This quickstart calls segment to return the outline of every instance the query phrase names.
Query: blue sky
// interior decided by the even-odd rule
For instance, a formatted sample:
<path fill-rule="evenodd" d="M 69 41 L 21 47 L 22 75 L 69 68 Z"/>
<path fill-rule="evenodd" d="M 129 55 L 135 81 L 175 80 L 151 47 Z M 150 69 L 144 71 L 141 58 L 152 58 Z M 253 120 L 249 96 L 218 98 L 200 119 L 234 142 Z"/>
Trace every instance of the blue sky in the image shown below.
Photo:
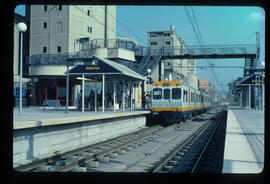
<path fill-rule="evenodd" d="M 210 45 L 235 44 L 256 44 L 256 39 L 255 32 L 260 32 L 260 42 L 261 50 L 260 61 L 265 61 L 264 55 L 265 33 L 265 13 L 263 9 L 259 7 L 237 7 L 225 6 L 221 7 L 201 6 L 192 6 L 193 10 L 205 44 Z M 117 36 L 127 37 L 131 37 L 138 41 L 139 44 L 146 46 L 147 38 L 147 31 L 156 30 L 169 30 L 171 24 L 175 25 L 175 30 L 179 36 L 184 40 L 187 45 L 198 45 L 196 38 L 183 6 L 117 6 L 117 18 L 119 22 L 117 22 Z M 238 68 L 222 69 L 217 69 L 216 67 L 215 72 L 218 79 L 219 83 L 223 84 L 223 88 L 226 92 L 228 90 L 227 83 L 239 77 L 243 77 L 243 70 Z M 211 61 L 217 66 L 244 66 L 244 59 L 212 59 Z M 222 88 L 217 83 L 210 69 L 197 69 L 197 75 L 201 78 L 208 78 L 212 83 L 216 85 L 216 88 L 219 92 Z M 24 14 L 24 6 L 17 6 L 15 12 L 22 14 Z M 197 65 L 206 65 L 206 60 L 197 60 Z"/>

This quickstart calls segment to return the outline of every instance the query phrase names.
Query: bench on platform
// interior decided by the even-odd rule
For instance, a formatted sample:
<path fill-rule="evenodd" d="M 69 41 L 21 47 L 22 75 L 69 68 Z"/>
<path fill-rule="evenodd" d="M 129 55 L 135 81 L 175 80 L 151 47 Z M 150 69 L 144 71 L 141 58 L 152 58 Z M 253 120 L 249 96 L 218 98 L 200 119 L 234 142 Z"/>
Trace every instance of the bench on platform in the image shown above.
<path fill-rule="evenodd" d="M 44 113 L 45 111 L 45 109 L 49 109 L 53 110 L 60 109 L 61 108 L 61 104 L 60 104 L 59 100 L 47 100 L 49 99 L 43 101 Z"/>

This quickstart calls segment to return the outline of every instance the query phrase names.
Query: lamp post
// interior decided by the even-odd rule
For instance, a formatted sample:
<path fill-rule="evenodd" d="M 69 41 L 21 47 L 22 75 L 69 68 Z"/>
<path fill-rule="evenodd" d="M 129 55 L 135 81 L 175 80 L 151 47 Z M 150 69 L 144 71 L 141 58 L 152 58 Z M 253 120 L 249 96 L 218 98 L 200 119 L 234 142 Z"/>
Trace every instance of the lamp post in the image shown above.
<path fill-rule="evenodd" d="M 262 78 L 262 90 L 261 88 L 262 92 L 261 96 L 262 100 L 262 110 L 264 110 L 264 104 L 265 106 L 264 101 L 265 97 L 264 86 L 264 73 L 263 71 Z M 259 64 L 261 64 L 261 68 L 263 68 L 264 70 L 265 66 L 265 62 L 264 61 Z"/>
<path fill-rule="evenodd" d="M 27 29 L 27 27 L 25 23 L 21 22 L 22 23 L 18 23 L 17 26 L 18 29 L 20 33 L 21 38 L 20 45 L 20 92 L 19 96 L 20 94 L 19 99 L 19 115 L 21 115 L 22 111 L 22 58 L 23 52 L 22 54 L 23 38 L 23 31 L 24 33 Z"/>

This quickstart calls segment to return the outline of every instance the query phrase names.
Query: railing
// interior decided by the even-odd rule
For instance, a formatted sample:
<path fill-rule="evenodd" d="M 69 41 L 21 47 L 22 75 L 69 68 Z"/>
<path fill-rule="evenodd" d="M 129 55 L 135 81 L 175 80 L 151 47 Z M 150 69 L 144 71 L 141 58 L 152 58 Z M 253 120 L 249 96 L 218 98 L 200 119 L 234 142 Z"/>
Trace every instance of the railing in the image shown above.
<path fill-rule="evenodd" d="M 176 47 L 170 46 L 166 46 L 156 49 L 150 49 L 141 46 L 137 48 L 132 40 L 126 40 L 116 39 L 114 40 L 107 40 L 108 43 L 107 48 L 121 48 L 130 50 L 134 51 L 136 56 L 143 56 L 143 58 L 139 65 L 137 63 L 130 67 L 138 71 L 141 67 L 138 66 L 146 65 L 149 61 L 152 56 L 157 56 L 157 53 L 162 56 L 167 56 L 188 55 L 238 55 L 255 54 L 257 53 L 257 49 L 255 44 L 243 45 L 215 45 L 205 46 L 203 49 L 199 46 Z M 32 66 L 39 65 L 66 65 L 67 58 L 85 57 L 89 57 L 90 49 L 85 49 L 78 52 L 73 53 L 51 54 L 40 54 L 31 56 L 30 62 Z M 95 42 L 91 42 L 91 46 L 85 48 L 99 48 L 104 47 L 104 40 L 95 40 Z"/>
<path fill-rule="evenodd" d="M 232 55 L 237 54 L 241 55 L 252 54 L 256 54 L 257 50 L 257 49 L 255 44 L 249 44 L 247 45 L 209 45 L 202 48 L 199 46 L 176 47 L 170 46 L 172 47 L 168 46 L 164 47 L 162 55 L 164 56 L 183 55 L 187 54 L 190 55 L 215 55 L 213 54 L 222 55 Z M 153 49 L 150 51 L 154 52 Z"/>

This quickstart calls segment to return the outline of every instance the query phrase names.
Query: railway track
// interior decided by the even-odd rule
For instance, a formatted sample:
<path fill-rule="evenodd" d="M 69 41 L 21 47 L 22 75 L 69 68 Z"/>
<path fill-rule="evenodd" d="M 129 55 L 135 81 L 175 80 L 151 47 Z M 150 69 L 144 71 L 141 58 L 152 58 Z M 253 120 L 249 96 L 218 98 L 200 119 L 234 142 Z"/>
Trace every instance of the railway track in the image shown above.
<path fill-rule="evenodd" d="M 223 111 L 218 113 L 215 117 L 213 117 L 206 123 L 202 126 L 183 142 L 174 150 L 169 153 L 156 165 L 151 169 L 151 172 L 160 173 L 170 173 L 168 172 L 177 173 L 186 173 L 207 172 L 211 172 L 210 165 L 213 165 L 213 161 L 216 154 L 216 149 L 215 149 L 217 145 L 215 139 L 217 136 L 218 132 L 221 133 L 218 128 L 221 127 L 226 119 L 224 121 L 225 111 Z M 212 172 L 217 172 L 216 170 Z"/>
<path fill-rule="evenodd" d="M 132 161 L 127 157 L 131 162 L 121 169 L 118 170 L 114 168 L 109 172 L 135 172 L 131 169 L 139 165 L 145 165 L 146 169 L 143 169 L 143 172 L 171 172 L 182 158 L 194 145 L 198 145 L 198 141 L 207 131 L 209 129 L 215 125 L 214 121 L 220 117 L 221 112 L 218 113 L 214 112 L 201 115 L 202 122 L 196 124 L 196 128 L 183 128 L 185 123 L 175 124 L 165 127 L 159 125 L 155 126 L 135 132 L 112 139 L 67 152 L 55 155 L 55 156 L 37 161 L 20 167 L 15 168 L 15 170 L 25 172 L 88 172 L 94 168 L 94 172 L 98 172 L 100 165 L 106 165 L 113 161 L 117 162 L 117 158 L 121 160 L 122 155 L 127 155 L 132 153 L 132 150 L 137 150 L 144 145 L 148 148 L 151 147 L 151 142 L 157 143 L 153 151 L 148 153 L 144 152 L 141 157 L 136 158 Z M 144 160 L 156 155 L 151 152 L 159 152 L 163 147 L 166 148 L 166 152 L 160 156 L 156 156 L 157 158 L 150 161 Z M 166 137 L 171 136 L 164 142 L 155 141 L 159 138 Z M 197 117 L 187 121 L 196 121 Z M 183 132 L 187 132 L 189 136 L 184 136 Z M 188 126 L 193 127 L 191 122 Z M 141 149 L 145 151 L 142 147 Z"/>
<path fill-rule="evenodd" d="M 163 133 L 170 130 L 174 125 L 164 128 L 158 125 L 153 127 L 152 127 L 135 132 L 112 139 L 98 143 L 74 150 L 53 156 L 53 157 L 42 159 L 36 162 L 31 163 L 20 167 L 14 168 L 18 171 L 27 171 L 34 172 L 45 171 L 60 172 L 86 170 L 83 169 L 85 165 L 91 167 L 98 167 L 98 161 L 103 162 L 108 162 L 110 157 L 116 157 L 120 154 L 122 154 L 126 151 L 132 150 L 132 148 L 138 146 L 135 144 L 140 144 L 140 141 L 147 141 L 147 139 L 151 139 L 152 136 Z"/>

